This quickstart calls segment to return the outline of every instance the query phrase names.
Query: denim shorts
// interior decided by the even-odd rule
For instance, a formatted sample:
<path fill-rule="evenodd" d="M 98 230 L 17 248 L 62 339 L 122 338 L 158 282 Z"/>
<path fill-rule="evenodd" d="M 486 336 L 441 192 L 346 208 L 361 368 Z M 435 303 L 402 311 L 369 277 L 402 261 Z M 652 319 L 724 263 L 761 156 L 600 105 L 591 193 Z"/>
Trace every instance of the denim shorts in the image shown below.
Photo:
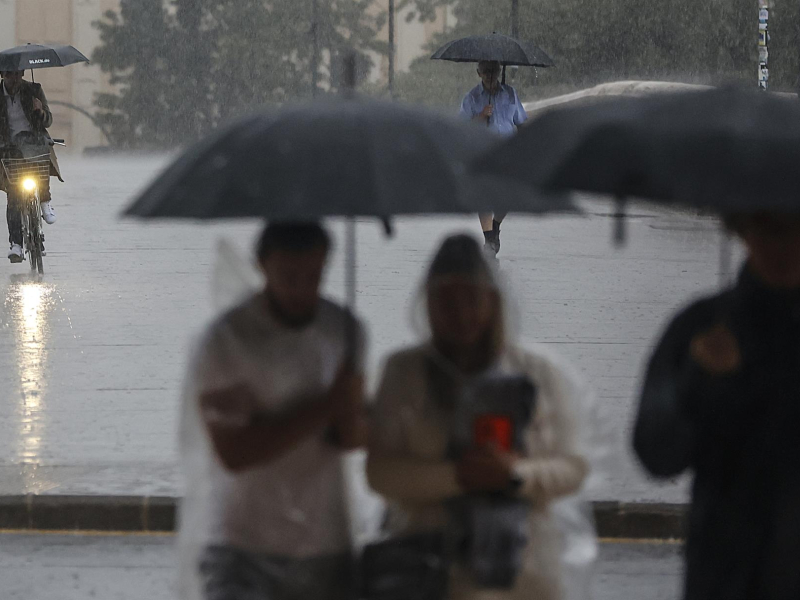
<path fill-rule="evenodd" d="M 257 554 L 226 546 L 210 546 L 202 553 L 199 568 L 205 600 L 354 600 L 354 564 L 350 554 L 331 555 L 303 559 Z"/>

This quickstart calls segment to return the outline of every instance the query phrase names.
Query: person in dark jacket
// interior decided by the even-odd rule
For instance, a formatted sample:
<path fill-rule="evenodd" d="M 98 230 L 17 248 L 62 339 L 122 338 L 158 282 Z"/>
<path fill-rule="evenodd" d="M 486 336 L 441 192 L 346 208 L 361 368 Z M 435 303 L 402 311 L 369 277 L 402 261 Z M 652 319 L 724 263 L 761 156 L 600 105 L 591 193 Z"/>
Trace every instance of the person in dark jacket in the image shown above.
<path fill-rule="evenodd" d="M 1 73 L 2 79 L 0 86 L 0 144 L 2 157 L 15 158 L 22 157 L 17 148 L 22 145 L 29 144 L 45 146 L 50 139 L 46 129 L 52 125 L 53 118 L 41 85 L 23 80 L 23 71 L 6 71 Z M 22 228 L 19 208 L 16 204 L 12 188 L 6 180 L 4 169 L 0 169 L 0 189 L 10 194 L 7 210 L 7 220 L 11 247 L 8 256 L 11 262 L 22 262 Z M 51 204 L 49 181 L 41 184 L 40 193 L 42 216 L 49 225 L 55 223 L 56 216 Z M 45 152 L 49 152 L 51 164 L 50 175 L 61 178 L 54 152 L 50 146 Z"/>
<path fill-rule="evenodd" d="M 768 600 L 800 597 L 800 216 L 757 215 L 726 218 L 728 226 L 742 239 L 748 254 L 737 283 L 723 293 L 695 302 L 671 321 L 648 366 L 634 433 L 634 449 L 644 465 L 655 476 L 672 477 L 690 469 L 694 475 L 686 550 L 685 599 L 690 600 Z"/>

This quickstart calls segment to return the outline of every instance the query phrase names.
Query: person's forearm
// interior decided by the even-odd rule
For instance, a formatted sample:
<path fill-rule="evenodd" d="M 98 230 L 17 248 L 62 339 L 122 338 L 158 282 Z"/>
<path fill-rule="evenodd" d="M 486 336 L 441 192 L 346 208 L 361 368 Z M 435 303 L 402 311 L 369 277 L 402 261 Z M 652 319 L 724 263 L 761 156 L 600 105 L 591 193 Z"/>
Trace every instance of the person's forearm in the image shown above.
<path fill-rule="evenodd" d="M 231 471 L 241 471 L 259 465 L 266 464 L 279 458 L 304 439 L 312 435 L 319 434 L 332 417 L 332 407 L 326 397 L 305 403 L 302 407 L 285 416 L 258 414 L 250 424 L 240 427 L 232 427 L 224 425 L 210 426 L 211 438 L 218 457 L 224 466 Z"/>
<path fill-rule="evenodd" d="M 422 503 L 442 501 L 461 494 L 462 490 L 457 481 L 455 464 L 447 461 L 427 461 L 376 455 L 371 452 L 367 462 L 367 473 L 369 484 L 374 490 L 391 499 L 399 501 Z"/>
<path fill-rule="evenodd" d="M 515 466 L 515 471 L 521 476 L 522 484 L 518 492 L 520 496 L 526 497 L 536 504 L 545 504 L 557 498 L 574 493 L 579 490 L 589 471 L 588 465 L 584 459 L 576 456 L 559 457 L 536 459 L 520 459 Z"/>
<path fill-rule="evenodd" d="M 52 114 L 47 108 L 43 108 L 40 113 L 42 122 L 42 126 L 46 129 L 52 126 L 53 120 Z"/>
<path fill-rule="evenodd" d="M 41 110 L 39 113 L 42 122 L 42 126 L 45 128 L 52 126 L 53 120 L 52 112 L 50 111 L 49 107 L 44 91 L 40 88 L 37 98 L 42 106 Z"/>
<path fill-rule="evenodd" d="M 690 390 L 679 391 L 683 388 L 665 374 L 649 376 L 641 396 L 639 409 L 634 428 L 633 445 L 635 452 L 643 464 L 652 475 L 663 477 L 671 477 L 679 474 L 690 466 L 696 442 L 696 425 L 684 408 L 688 400 L 684 397 Z M 677 374 L 672 377 L 678 378 Z"/>

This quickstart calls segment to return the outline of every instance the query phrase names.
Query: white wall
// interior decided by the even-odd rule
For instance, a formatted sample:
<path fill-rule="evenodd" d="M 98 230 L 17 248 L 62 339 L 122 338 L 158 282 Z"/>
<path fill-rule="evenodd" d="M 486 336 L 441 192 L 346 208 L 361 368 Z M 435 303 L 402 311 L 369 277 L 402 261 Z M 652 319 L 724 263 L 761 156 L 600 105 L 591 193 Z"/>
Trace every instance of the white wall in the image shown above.
<path fill-rule="evenodd" d="M 0 50 L 12 47 L 16 45 L 16 0 L 0 0 Z"/>
<path fill-rule="evenodd" d="M 407 71 L 413 61 L 421 56 L 429 54 L 425 48 L 432 33 L 438 30 L 452 28 L 455 22 L 451 6 L 444 11 L 440 11 L 440 16 L 435 24 L 421 23 L 416 20 L 407 23 L 406 18 L 412 8 L 407 8 L 397 13 L 395 21 L 395 43 L 396 47 L 395 62 L 395 72 Z M 375 66 L 370 74 L 369 79 L 373 83 L 386 81 L 387 59 L 375 53 L 371 53 Z M 389 38 L 385 28 L 379 37 L 385 41 Z"/>
<path fill-rule="evenodd" d="M 92 21 L 99 19 L 105 7 L 99 0 L 74 0 L 73 9 L 73 45 L 91 59 L 92 50 L 100 43 L 99 31 L 91 26 Z M 73 104 L 93 113 L 94 109 L 93 102 L 95 94 L 102 89 L 104 81 L 99 67 L 95 66 L 76 65 L 69 67 L 72 71 L 73 81 Z M 106 141 L 102 134 L 86 116 L 73 112 L 73 138 L 70 142 L 70 146 L 74 149 L 82 149 L 88 146 L 104 145 Z"/>
<path fill-rule="evenodd" d="M 406 16 L 411 11 L 410 7 L 398 12 L 396 22 L 397 26 L 396 31 L 396 40 L 397 44 L 396 59 L 396 71 L 407 71 L 412 61 L 423 54 L 423 46 L 427 43 L 425 25 L 416 19 L 410 22 L 406 22 Z"/>

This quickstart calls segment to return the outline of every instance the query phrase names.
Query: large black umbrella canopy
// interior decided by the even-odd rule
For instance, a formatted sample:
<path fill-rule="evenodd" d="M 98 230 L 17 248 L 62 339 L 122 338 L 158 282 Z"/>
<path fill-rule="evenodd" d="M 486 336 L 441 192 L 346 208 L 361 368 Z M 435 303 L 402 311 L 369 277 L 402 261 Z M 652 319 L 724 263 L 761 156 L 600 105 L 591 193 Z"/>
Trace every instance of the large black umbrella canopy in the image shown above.
<path fill-rule="evenodd" d="M 458 62 L 496 61 L 505 66 L 512 65 L 542 67 L 554 67 L 554 62 L 546 53 L 533 43 L 516 39 L 502 34 L 493 33 L 488 35 L 475 35 L 448 42 L 440 48 L 432 55 L 430 59 Z"/>
<path fill-rule="evenodd" d="M 28 44 L 0 51 L 0 71 L 23 71 L 29 69 L 34 69 L 54 67 L 62 67 L 81 62 L 90 62 L 82 53 L 72 46 L 66 45 L 50 45 Z"/>
<path fill-rule="evenodd" d="M 573 190 L 647 199 L 659 202 L 711 209 L 721 213 L 769 211 L 800 213 L 800 104 L 797 100 L 762 92 L 728 88 L 707 91 L 666 94 L 657 97 L 604 100 L 592 105 L 551 110 L 522 128 L 518 134 L 474 163 L 475 172 L 501 175 L 552 190 Z"/>
<path fill-rule="evenodd" d="M 126 211 L 127 216 L 206 219 L 248 217 L 291 220 L 341 216 L 372 216 L 385 218 L 404 214 L 469 213 L 497 210 L 537 213 L 574 210 L 566 196 L 537 194 L 529 186 L 489 176 L 467 176 L 467 164 L 496 145 L 499 139 L 481 127 L 436 113 L 385 102 L 340 99 L 248 116 L 186 151 L 143 192 Z"/>

